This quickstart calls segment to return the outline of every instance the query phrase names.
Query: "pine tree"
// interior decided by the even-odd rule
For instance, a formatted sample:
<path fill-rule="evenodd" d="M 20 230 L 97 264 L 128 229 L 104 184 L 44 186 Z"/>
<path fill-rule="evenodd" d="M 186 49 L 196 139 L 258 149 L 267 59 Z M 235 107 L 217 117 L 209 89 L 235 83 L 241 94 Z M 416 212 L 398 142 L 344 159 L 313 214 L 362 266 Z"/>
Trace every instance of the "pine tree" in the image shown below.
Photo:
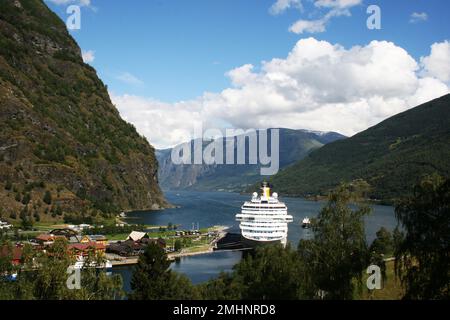
<path fill-rule="evenodd" d="M 52 202 L 52 197 L 50 191 L 47 190 L 44 195 L 43 200 L 47 205 L 50 205 Z"/>
<path fill-rule="evenodd" d="M 28 205 L 31 200 L 31 197 L 29 193 L 27 193 L 23 196 L 22 200 L 22 204 L 27 205 Z"/>
<path fill-rule="evenodd" d="M 9 190 L 8 191 L 12 189 L 13 187 L 13 186 L 10 180 L 7 180 L 5 186 L 5 190 Z"/>

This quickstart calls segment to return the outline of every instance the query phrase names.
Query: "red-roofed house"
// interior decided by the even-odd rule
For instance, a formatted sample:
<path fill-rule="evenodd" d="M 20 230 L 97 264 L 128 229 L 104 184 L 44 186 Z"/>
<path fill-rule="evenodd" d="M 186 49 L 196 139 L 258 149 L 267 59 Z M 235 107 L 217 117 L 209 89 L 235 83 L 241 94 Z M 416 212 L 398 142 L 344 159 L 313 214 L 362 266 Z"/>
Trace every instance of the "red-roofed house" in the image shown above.
<path fill-rule="evenodd" d="M 56 236 L 52 234 L 41 234 L 36 237 L 36 240 L 40 245 L 45 246 L 49 246 L 53 244 L 57 239 L 67 239 L 63 236 Z"/>
<path fill-rule="evenodd" d="M 21 263 L 22 259 L 23 252 L 23 248 L 18 246 L 14 247 L 11 248 L 7 246 L 4 246 L 0 248 L 0 257 L 11 257 L 11 263 L 14 265 L 18 265 Z"/>
<path fill-rule="evenodd" d="M 91 243 L 79 243 L 69 244 L 68 247 L 69 251 L 73 254 L 77 256 L 87 256 L 90 252 L 104 254 L 106 250 L 106 248 L 105 244 L 101 243 L 93 242 L 89 242 Z"/>

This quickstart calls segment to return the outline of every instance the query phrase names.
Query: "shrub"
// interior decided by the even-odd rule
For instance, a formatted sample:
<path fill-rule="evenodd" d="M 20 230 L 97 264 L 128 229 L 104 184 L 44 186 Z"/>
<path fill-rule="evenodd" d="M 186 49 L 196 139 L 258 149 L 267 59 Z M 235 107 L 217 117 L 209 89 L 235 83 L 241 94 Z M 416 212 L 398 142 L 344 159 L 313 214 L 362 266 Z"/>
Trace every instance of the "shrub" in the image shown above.
<path fill-rule="evenodd" d="M 5 185 L 5 190 L 6 190 L 10 191 L 13 187 L 13 186 L 10 180 L 7 180 L 7 181 Z"/>
<path fill-rule="evenodd" d="M 50 191 L 47 190 L 45 193 L 44 197 L 43 198 L 44 203 L 47 203 L 45 204 L 50 205 L 52 202 L 52 197 Z"/>
<path fill-rule="evenodd" d="M 22 199 L 22 204 L 26 205 L 29 204 L 29 203 L 31 199 L 31 197 L 29 193 L 26 193 Z"/>

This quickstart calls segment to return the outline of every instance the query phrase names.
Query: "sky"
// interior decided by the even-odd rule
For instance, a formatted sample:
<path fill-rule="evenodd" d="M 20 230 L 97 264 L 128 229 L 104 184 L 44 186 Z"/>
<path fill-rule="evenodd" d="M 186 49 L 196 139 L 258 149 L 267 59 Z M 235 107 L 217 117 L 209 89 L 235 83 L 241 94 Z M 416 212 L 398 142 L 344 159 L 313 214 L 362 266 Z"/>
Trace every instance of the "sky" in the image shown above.
<path fill-rule="evenodd" d="M 71 4 L 81 8 L 80 30 L 69 30 L 82 49 L 84 60 L 96 69 L 100 78 L 107 84 L 111 98 L 123 118 L 133 124 L 156 148 L 167 148 L 191 139 L 196 125 L 202 124 L 203 128 L 226 128 L 259 129 L 273 127 L 339 132 L 349 136 L 366 129 L 393 115 L 450 92 L 450 21 L 446 16 L 450 9 L 449 0 L 169 0 L 44 0 L 65 22 L 70 15 L 66 11 Z M 372 19 L 371 5 L 377 5 L 380 20 Z M 368 29 L 368 22 L 380 21 L 379 28 Z"/>

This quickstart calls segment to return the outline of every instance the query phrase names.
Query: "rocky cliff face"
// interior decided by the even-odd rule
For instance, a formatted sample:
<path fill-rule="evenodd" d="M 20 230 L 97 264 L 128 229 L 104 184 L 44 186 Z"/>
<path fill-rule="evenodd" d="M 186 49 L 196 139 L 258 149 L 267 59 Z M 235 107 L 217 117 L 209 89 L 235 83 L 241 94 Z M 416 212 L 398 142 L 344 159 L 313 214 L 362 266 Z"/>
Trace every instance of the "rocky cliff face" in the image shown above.
<path fill-rule="evenodd" d="M 92 67 L 83 63 L 80 49 L 68 33 L 64 24 L 41 0 L 0 0 L 0 124 L 0 214 L 7 218 L 18 217 L 20 213 L 39 219 L 60 219 L 64 214 L 105 215 L 123 210 L 157 209 L 166 205 L 158 184 L 157 174 L 158 166 L 153 149 L 146 140 L 137 133 L 134 127 L 121 119 L 118 112 L 111 102 L 106 88 Z"/>
<path fill-rule="evenodd" d="M 159 179 L 163 189 L 172 190 L 224 191 L 242 191 L 256 183 L 268 178 L 260 175 L 260 165 L 208 165 L 204 164 L 200 165 L 174 165 L 171 160 L 171 155 L 172 149 L 157 150 L 156 154 L 160 164 Z M 301 130 L 279 129 L 279 162 L 280 168 L 284 168 L 304 158 L 312 152 L 328 143 L 345 138 L 344 136 L 337 133 L 331 132 L 326 133 Z M 233 154 L 237 154 L 236 143 Z M 248 159 L 248 148 L 246 151 L 246 159 Z M 193 146 L 193 140 L 190 145 Z"/>

